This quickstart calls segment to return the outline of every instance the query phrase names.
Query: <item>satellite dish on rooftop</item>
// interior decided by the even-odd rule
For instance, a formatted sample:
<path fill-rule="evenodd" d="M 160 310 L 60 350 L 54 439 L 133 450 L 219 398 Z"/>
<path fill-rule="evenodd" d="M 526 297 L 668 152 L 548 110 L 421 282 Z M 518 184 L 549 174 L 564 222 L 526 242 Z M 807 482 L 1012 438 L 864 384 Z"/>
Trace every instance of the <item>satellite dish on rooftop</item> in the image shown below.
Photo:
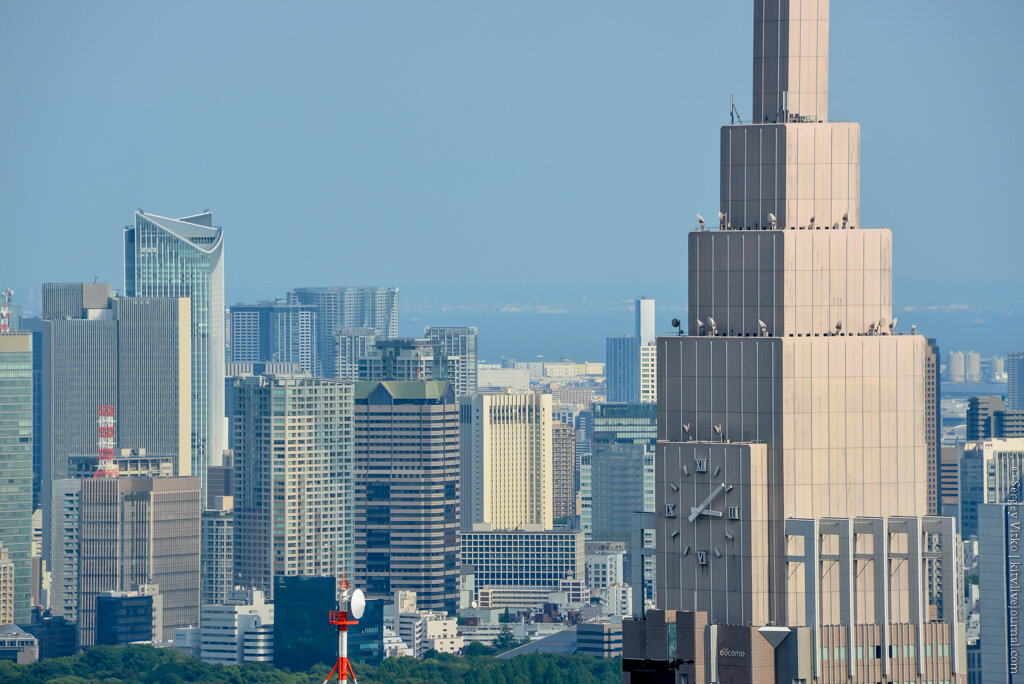
<path fill-rule="evenodd" d="M 355 589 L 349 603 L 349 608 L 353 618 L 358 620 L 363 615 L 365 608 L 365 600 L 364 593 L 359 589 Z"/>

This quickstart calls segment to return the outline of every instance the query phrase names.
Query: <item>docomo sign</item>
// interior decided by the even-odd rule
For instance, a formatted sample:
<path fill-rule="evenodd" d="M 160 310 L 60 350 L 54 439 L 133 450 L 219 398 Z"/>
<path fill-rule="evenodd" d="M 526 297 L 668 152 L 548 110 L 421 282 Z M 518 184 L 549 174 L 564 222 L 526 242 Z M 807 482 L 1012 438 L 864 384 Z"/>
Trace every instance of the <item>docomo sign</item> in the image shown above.
<path fill-rule="evenodd" d="M 719 651 L 719 657 L 728 657 L 743 658 L 747 655 L 745 651 L 737 651 L 724 648 Z"/>

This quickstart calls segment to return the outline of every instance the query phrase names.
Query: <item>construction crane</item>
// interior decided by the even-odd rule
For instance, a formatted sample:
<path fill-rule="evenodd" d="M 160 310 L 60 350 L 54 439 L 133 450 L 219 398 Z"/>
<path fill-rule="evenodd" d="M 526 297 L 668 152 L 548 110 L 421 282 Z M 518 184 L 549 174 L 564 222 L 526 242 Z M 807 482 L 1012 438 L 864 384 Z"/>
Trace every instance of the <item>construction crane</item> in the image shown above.
<path fill-rule="evenodd" d="M 10 332 L 9 319 L 9 312 L 10 302 L 14 295 L 14 291 L 8 288 L 0 292 L 0 297 L 2 297 L 2 302 L 0 302 L 0 333 L 6 333 Z"/>

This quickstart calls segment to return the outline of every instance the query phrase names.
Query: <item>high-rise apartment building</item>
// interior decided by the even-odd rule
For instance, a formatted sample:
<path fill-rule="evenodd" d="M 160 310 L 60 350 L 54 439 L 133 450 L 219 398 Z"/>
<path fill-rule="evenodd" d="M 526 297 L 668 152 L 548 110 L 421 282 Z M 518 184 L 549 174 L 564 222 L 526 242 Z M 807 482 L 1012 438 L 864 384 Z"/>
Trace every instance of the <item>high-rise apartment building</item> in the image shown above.
<path fill-rule="evenodd" d="M 207 466 L 220 464 L 221 453 L 227 444 L 223 434 L 224 410 L 224 362 L 225 338 L 223 248 L 223 230 L 213 227 L 212 211 L 178 219 L 162 217 L 140 211 L 135 211 L 135 225 L 126 227 L 124 233 L 126 297 L 189 298 L 191 335 L 191 474 L 199 478 L 205 493 Z"/>
<path fill-rule="evenodd" d="M 52 482 L 72 476 L 71 459 L 97 451 L 97 412 L 100 405 L 116 406 L 116 441 L 119 446 L 173 458 L 174 475 L 189 475 L 192 467 L 191 412 L 191 348 L 189 298 L 112 298 L 108 284 L 44 283 L 42 319 L 25 319 L 25 327 L 33 334 L 36 407 L 33 458 L 38 479 L 39 505 L 43 511 L 43 557 L 52 562 L 49 535 L 51 528 Z"/>
<path fill-rule="evenodd" d="M 1002 396 L 981 396 L 969 398 L 966 416 L 966 440 L 971 441 L 990 439 L 1013 438 L 1024 437 L 1024 411 L 1008 409 Z"/>
<path fill-rule="evenodd" d="M 576 477 L 575 428 L 560 422 L 555 422 L 552 427 L 552 497 L 553 515 L 554 519 L 570 517 L 576 514 Z"/>
<path fill-rule="evenodd" d="M 606 338 L 606 378 L 607 400 L 611 402 L 635 403 L 639 401 L 640 388 L 639 369 L 640 348 L 636 337 L 628 335 Z"/>
<path fill-rule="evenodd" d="M 31 556 L 33 503 L 32 499 L 33 425 L 33 352 L 32 335 L 25 333 L 2 333 L 0 337 L 0 472 L 3 478 L 0 500 L 0 545 L 7 553 L 10 566 L 12 622 L 28 623 L 30 619 L 32 588 L 32 575 Z"/>
<path fill-rule="evenodd" d="M 448 380 L 453 386 L 457 397 L 471 396 L 477 392 L 477 327 L 447 327 L 427 326 L 424 332 L 424 337 L 440 346 L 448 364 Z"/>
<path fill-rule="evenodd" d="M 357 383 L 355 385 L 355 576 L 359 586 L 372 598 L 387 598 L 399 589 L 415 591 L 420 605 L 427 609 L 453 612 L 457 609 L 459 565 L 458 556 L 460 458 L 459 447 L 459 408 L 452 386 L 445 381 Z"/>
<path fill-rule="evenodd" d="M 461 521 L 463 531 L 472 530 L 475 524 L 486 523 L 497 529 L 515 529 L 528 525 L 541 525 L 543 529 L 551 529 L 553 521 L 552 478 L 552 407 L 550 395 L 539 393 L 506 393 L 482 393 L 460 399 L 461 500 Z"/>
<path fill-rule="evenodd" d="M 1007 397 L 1007 408 L 1014 410 L 1024 410 L 1024 351 L 1008 352 L 1006 363 L 1006 370 L 1008 382 Z"/>
<path fill-rule="evenodd" d="M 654 345 L 656 341 L 655 299 L 643 297 L 635 300 L 635 335 L 640 345 Z"/>
<path fill-rule="evenodd" d="M 359 381 L 359 359 L 367 356 L 370 350 L 374 347 L 377 337 L 375 329 L 364 327 L 343 327 L 335 329 L 332 338 L 330 350 L 330 355 L 333 360 L 333 377 L 350 382 Z"/>
<path fill-rule="evenodd" d="M 55 480 L 52 485 L 51 516 L 51 529 L 49 537 L 52 543 L 52 551 L 49 565 L 51 573 L 50 610 L 52 615 L 63 618 L 73 623 L 77 620 L 78 604 L 79 551 L 80 539 L 80 500 L 82 479 L 69 479 Z"/>
<path fill-rule="evenodd" d="M 352 385 L 341 381 L 300 376 L 252 376 L 237 379 L 232 388 L 232 402 L 235 574 L 238 585 L 261 589 L 273 598 L 274 578 L 284 575 L 352 575 L 353 563 L 353 425 Z"/>
<path fill-rule="evenodd" d="M 324 364 L 323 374 L 328 377 L 339 377 L 337 368 L 333 366 L 335 357 L 330 352 L 333 345 L 333 336 L 336 328 L 347 327 L 351 328 L 362 327 L 374 328 L 376 336 L 388 339 L 397 338 L 399 334 L 398 313 L 398 288 L 358 287 L 310 287 L 288 291 L 288 303 L 311 305 L 317 308 L 318 315 L 318 354 Z"/>
<path fill-rule="evenodd" d="M 441 343 L 426 339 L 408 338 L 379 339 L 367 348 L 366 354 L 358 359 L 358 369 L 359 380 L 368 382 L 403 381 L 447 380 L 449 376 L 449 366 Z"/>
<path fill-rule="evenodd" d="M 322 367 L 318 352 L 318 312 L 315 306 L 279 302 L 263 302 L 253 305 L 237 304 L 230 307 L 230 349 L 228 360 L 235 363 L 258 362 L 280 362 L 296 364 L 300 371 L 312 375 L 322 375 Z"/>
<path fill-rule="evenodd" d="M 163 641 L 172 641 L 175 629 L 196 624 L 199 617 L 200 580 L 200 516 L 202 504 L 199 479 L 194 477 L 152 478 L 90 478 L 81 481 L 80 500 L 80 552 L 78 600 L 79 647 L 86 647 L 95 644 L 96 627 L 96 598 L 105 592 L 138 590 L 143 585 L 155 585 L 162 598 L 163 616 Z"/>
<path fill-rule="evenodd" d="M 702 224 L 689 235 L 688 335 L 658 337 L 657 554 L 659 608 L 708 612 L 715 623 L 742 619 L 749 624 L 801 625 L 808 618 L 800 588 L 787 573 L 786 520 L 926 515 L 927 509 L 927 442 L 925 432 L 925 338 L 897 330 L 892 310 L 892 233 L 887 229 L 862 229 L 859 211 L 860 130 L 858 124 L 828 121 L 828 0 L 755 0 L 753 122 L 722 127 L 720 224 L 716 230 Z M 837 572 L 822 579 L 820 619 L 839 623 Z M 893 610 L 877 619 L 882 625 L 908 621 L 908 589 L 893 585 Z"/>

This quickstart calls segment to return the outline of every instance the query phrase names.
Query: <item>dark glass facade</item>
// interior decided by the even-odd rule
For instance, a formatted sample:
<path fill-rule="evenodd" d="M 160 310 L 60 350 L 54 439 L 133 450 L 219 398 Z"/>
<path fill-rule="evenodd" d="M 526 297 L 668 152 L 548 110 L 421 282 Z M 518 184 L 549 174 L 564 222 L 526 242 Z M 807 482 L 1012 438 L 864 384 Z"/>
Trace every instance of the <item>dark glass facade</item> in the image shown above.
<path fill-rule="evenodd" d="M 307 671 L 317 663 L 336 663 L 338 642 L 336 628 L 328 622 L 328 612 L 337 608 L 336 591 L 336 579 L 332 577 L 292 576 L 279 576 L 275 579 L 274 600 L 275 607 L 274 624 L 274 666 L 295 671 Z"/>
<path fill-rule="evenodd" d="M 153 637 L 153 596 L 97 596 L 96 601 L 96 645 L 122 645 L 142 641 L 150 641 Z"/>

